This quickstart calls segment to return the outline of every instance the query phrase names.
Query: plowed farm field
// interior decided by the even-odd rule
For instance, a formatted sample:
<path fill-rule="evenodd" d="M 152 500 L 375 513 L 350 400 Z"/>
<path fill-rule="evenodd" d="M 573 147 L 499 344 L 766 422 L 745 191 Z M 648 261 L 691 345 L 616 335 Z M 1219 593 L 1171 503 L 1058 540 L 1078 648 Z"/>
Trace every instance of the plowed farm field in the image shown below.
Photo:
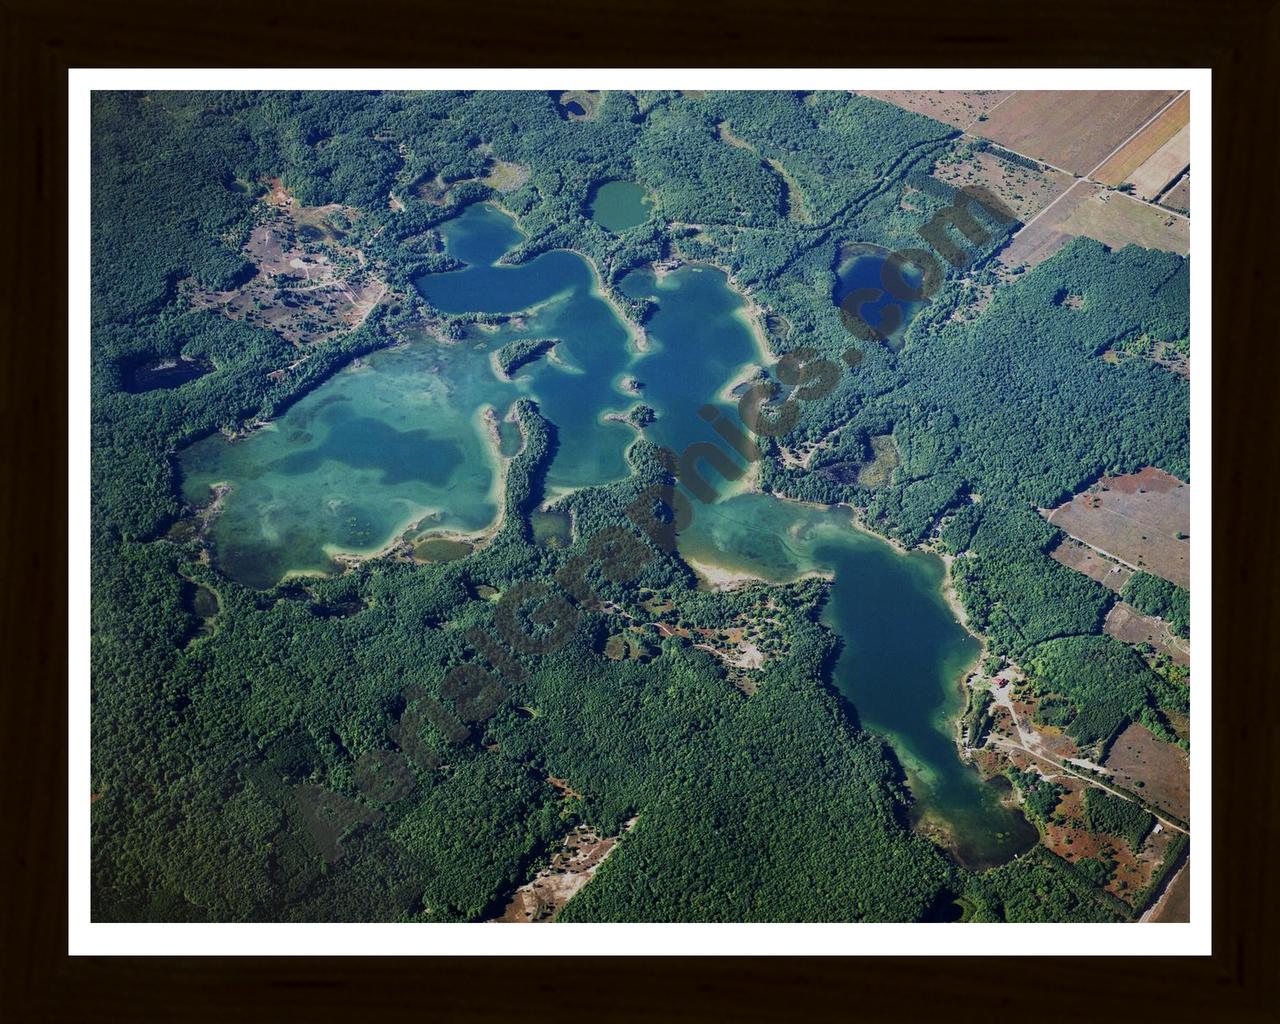
<path fill-rule="evenodd" d="M 1154 91 L 1081 91 L 1032 91 L 1015 93 L 991 109 L 986 120 L 975 124 L 970 131 L 1026 156 L 1043 161 L 1079 175 L 1088 175 L 1176 96 L 1176 92 Z"/>
<path fill-rule="evenodd" d="M 1137 135 L 1106 161 L 1093 176 L 1097 180 L 1109 185 L 1118 185 L 1125 181 L 1133 181 L 1133 174 L 1183 131 L 1188 128 L 1190 117 L 1190 93 L 1184 93 L 1163 111 Z"/>

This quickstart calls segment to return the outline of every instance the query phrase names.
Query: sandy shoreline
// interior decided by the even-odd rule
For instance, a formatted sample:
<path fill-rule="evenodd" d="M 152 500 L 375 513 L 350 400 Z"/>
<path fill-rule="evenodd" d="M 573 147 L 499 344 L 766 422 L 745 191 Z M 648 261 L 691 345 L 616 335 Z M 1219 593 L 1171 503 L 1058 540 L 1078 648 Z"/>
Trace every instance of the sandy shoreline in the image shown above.
<path fill-rule="evenodd" d="M 769 583 L 770 581 L 761 576 L 740 570 L 735 570 L 701 561 L 682 555 L 681 557 L 702 581 L 706 582 L 711 590 L 716 591 L 729 590 L 752 583 Z"/>
<path fill-rule="evenodd" d="M 750 290 L 738 283 L 729 268 L 711 259 L 701 258 L 695 261 L 689 261 L 688 265 L 704 265 L 714 268 L 725 276 L 728 287 L 741 298 L 744 305 L 733 314 L 743 321 L 750 331 L 756 343 L 759 356 L 764 366 L 774 365 L 780 358 L 770 349 L 767 333 L 764 327 L 764 318 L 768 315 L 768 311 L 758 303 Z"/>
<path fill-rule="evenodd" d="M 942 589 L 943 596 L 959 624 L 972 636 L 985 646 L 986 642 L 985 638 L 971 627 L 968 621 L 967 612 L 955 589 L 952 570 L 956 556 L 946 552 L 934 552 L 943 562 L 946 568 Z"/>
<path fill-rule="evenodd" d="M 731 568 L 681 554 L 681 558 L 712 591 L 727 591 L 755 583 L 777 586 L 781 586 L 807 579 L 823 579 L 830 580 L 834 578 L 831 573 L 814 570 L 803 572 L 788 580 L 782 582 L 740 569 Z"/>
<path fill-rule="evenodd" d="M 987 639 L 970 625 L 966 611 L 954 587 L 952 571 L 955 556 L 948 553 L 922 548 L 940 558 L 944 565 L 944 574 L 940 589 L 943 598 L 956 621 L 980 646 L 974 657 L 955 678 L 955 686 L 964 696 L 968 677 L 987 654 Z M 794 498 L 772 491 L 771 496 L 790 503 L 818 510 L 838 508 L 845 509 L 850 513 L 849 522 L 853 529 L 887 544 L 898 554 L 904 556 L 910 554 L 911 550 L 897 540 L 875 532 L 862 522 L 860 510 L 846 502 L 830 505 Z M 955 737 L 958 750 L 962 753 L 963 749 L 960 739 L 965 708 L 962 703 L 951 723 L 955 729 Z M 748 489 L 757 493 L 767 493 L 754 486 Z M 758 468 L 758 464 L 753 464 L 753 468 Z"/>

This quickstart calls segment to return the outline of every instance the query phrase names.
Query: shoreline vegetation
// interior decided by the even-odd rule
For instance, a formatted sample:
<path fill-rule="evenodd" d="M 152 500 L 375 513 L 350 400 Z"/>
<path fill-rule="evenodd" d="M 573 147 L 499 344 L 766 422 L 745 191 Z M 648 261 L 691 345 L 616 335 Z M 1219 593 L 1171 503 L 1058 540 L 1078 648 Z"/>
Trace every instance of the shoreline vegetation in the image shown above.
<path fill-rule="evenodd" d="M 552 358 L 560 339 L 549 338 L 545 339 L 518 339 L 490 353 L 489 362 L 499 380 L 510 383 L 519 370 L 543 357 Z"/>
<path fill-rule="evenodd" d="M 711 260 L 677 257 L 649 264 L 658 280 L 686 266 L 707 266 L 719 272 L 742 304 L 732 314 L 748 329 L 762 362 L 743 365 L 717 393 L 718 398 L 732 404 L 739 389 L 768 377 L 767 366 L 776 364 L 778 357 L 772 352 L 764 322 L 769 312 L 735 281 L 728 268 Z M 499 497 L 494 521 L 479 531 L 423 530 L 423 525 L 435 512 L 416 516 L 386 544 L 369 551 L 329 552 L 335 563 L 346 569 L 398 554 L 421 563 L 416 550 L 423 541 L 444 541 L 470 545 L 469 555 L 482 550 L 501 531 L 506 511 Z M 865 524 L 865 510 L 844 502 L 823 504 L 760 488 L 760 463 L 752 462 L 743 477 L 728 488 L 722 498 L 745 492 L 765 494 L 783 501 L 817 510 L 846 509 L 850 528 L 881 541 L 903 557 L 913 550 L 932 551 L 923 544 L 913 549 Z M 489 354 L 491 367 L 498 378 L 509 382 L 520 368 L 540 358 L 557 359 L 558 339 L 521 339 Z M 769 584 L 770 580 L 756 574 L 681 556 L 700 582 L 713 592 L 728 592 L 753 583 Z M 963 694 L 967 677 L 986 651 L 986 640 L 969 626 L 966 613 L 954 589 L 951 575 L 952 555 L 935 551 L 946 566 L 939 592 L 959 624 L 982 645 L 974 660 L 959 673 L 953 685 Z M 564 248 L 580 257 L 592 269 L 593 294 L 607 301 L 619 321 L 626 327 L 634 350 L 639 356 L 651 350 L 646 329 L 633 321 L 609 293 L 593 257 L 579 249 Z M 501 496 L 510 459 L 501 455 L 497 413 L 490 406 L 482 411 L 491 450 L 497 461 L 493 490 Z M 602 413 L 600 422 L 617 422 L 631 427 L 643 437 L 643 427 L 633 422 L 632 411 Z M 618 386 L 626 393 L 637 397 L 644 393 L 644 384 L 630 371 Z M 524 323 L 541 308 L 556 300 L 552 297 L 509 317 L 507 323 Z M 958 757 L 964 753 L 959 738 L 965 711 L 963 703 L 948 721 L 956 734 Z M 933 834 L 947 837 L 942 847 L 954 850 L 954 832 L 939 819 L 932 824 Z M 793 583 L 808 579 L 833 580 L 833 573 L 807 570 L 784 582 Z M 540 503 L 548 509 L 578 488 L 572 488 Z M 497 324 L 477 322 L 476 326 L 493 332 L 499 328 Z M 877 252 L 874 246 L 859 251 Z"/>
<path fill-rule="evenodd" d="M 591 271 L 594 283 L 591 294 L 607 303 L 618 319 L 628 330 L 632 347 L 637 354 L 649 351 L 648 335 L 643 325 L 635 322 L 628 316 L 624 305 L 606 282 L 595 260 L 590 253 L 571 246 L 554 246 L 518 262 L 509 262 L 506 253 L 499 262 L 500 265 L 523 265 L 545 252 L 561 251 L 573 253 L 583 259 Z M 493 206 L 512 219 L 526 244 L 531 234 L 524 229 L 521 216 L 495 200 L 487 200 L 488 205 Z M 619 276 L 625 276 L 626 270 Z"/>

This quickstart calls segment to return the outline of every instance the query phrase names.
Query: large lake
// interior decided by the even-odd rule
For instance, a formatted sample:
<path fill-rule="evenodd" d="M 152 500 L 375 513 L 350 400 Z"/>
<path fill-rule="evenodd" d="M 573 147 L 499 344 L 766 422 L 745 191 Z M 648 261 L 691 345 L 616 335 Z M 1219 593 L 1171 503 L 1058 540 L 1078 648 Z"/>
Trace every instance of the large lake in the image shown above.
<path fill-rule="evenodd" d="M 332 571 L 336 554 L 377 551 L 407 530 L 476 532 L 496 516 L 498 459 L 483 417 L 487 409 L 502 417 L 518 397 L 532 397 L 557 429 L 560 446 L 546 476 L 549 494 L 625 475 L 625 450 L 636 435 L 631 427 L 604 419 L 642 401 L 658 413 L 645 435 L 679 452 L 695 442 L 720 440 L 700 411 L 708 403 L 737 418 L 721 394 L 763 355 L 741 298 L 719 270 L 694 264 L 661 276 L 638 270 L 621 283 L 626 294 L 656 301 L 644 349 L 601 292 L 591 265 L 577 253 L 554 250 L 518 267 L 498 263 L 522 238 L 511 218 L 490 204 L 477 204 L 441 227 L 448 252 L 468 265 L 462 270 L 423 276 L 415 284 L 441 311 L 520 314 L 496 329 L 474 328 L 456 344 L 425 337 L 373 355 L 323 384 L 272 424 L 233 444 L 216 434 L 180 453 L 184 492 L 191 502 L 204 503 L 217 483 L 230 487 L 210 533 L 216 563 L 226 574 L 250 586 L 268 588 L 290 573 Z M 898 553 L 884 541 L 854 529 L 848 511 L 809 507 L 721 485 L 717 504 L 695 503 L 694 523 L 680 537 L 680 549 L 690 560 L 782 581 L 816 570 L 835 577 L 824 620 L 844 640 L 833 681 L 865 726 L 887 736 L 906 770 L 922 816 L 952 837 L 956 856 L 973 867 L 999 863 L 1032 846 L 1036 832 L 958 757 L 953 738 L 961 696 L 957 681 L 976 657 L 977 645 L 956 622 L 941 595 L 943 565 L 934 555 Z M 555 338 L 554 350 L 503 381 L 491 366 L 490 353 L 515 338 Z"/>

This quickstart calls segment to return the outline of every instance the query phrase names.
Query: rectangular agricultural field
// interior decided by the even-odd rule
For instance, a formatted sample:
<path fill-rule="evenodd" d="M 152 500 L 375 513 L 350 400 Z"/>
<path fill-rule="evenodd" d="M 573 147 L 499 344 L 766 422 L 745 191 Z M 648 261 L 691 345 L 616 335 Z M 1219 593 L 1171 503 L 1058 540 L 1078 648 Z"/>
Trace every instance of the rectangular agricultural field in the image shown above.
<path fill-rule="evenodd" d="M 1108 754 L 1105 767 L 1113 772 L 1115 782 L 1125 789 L 1139 794 L 1152 805 L 1166 811 L 1184 822 L 1190 819 L 1190 769 L 1188 755 L 1178 746 L 1158 738 L 1142 725 L 1134 722 L 1117 737 Z"/>
<path fill-rule="evenodd" d="M 1101 190 L 1089 196 L 1085 201 L 1075 205 L 1067 218 L 1057 225 L 1057 229 L 1071 236 L 1084 235 L 1095 239 L 1115 250 L 1130 244 L 1187 255 L 1191 239 L 1189 221 L 1185 218 L 1119 192 Z"/>
<path fill-rule="evenodd" d="M 1144 199 L 1154 198 L 1190 166 L 1190 125 L 1179 130 L 1173 137 L 1129 175 L 1128 180 L 1134 185 L 1134 193 Z"/>
<path fill-rule="evenodd" d="M 1133 180 L 1132 174 L 1189 124 L 1190 116 L 1190 93 L 1183 93 L 1131 140 L 1106 161 L 1093 176 L 1097 181 L 1114 186 Z"/>
<path fill-rule="evenodd" d="M 1157 904 L 1151 909 L 1149 918 L 1144 919 L 1154 923 L 1185 923 L 1190 921 L 1190 866 L 1188 861 L 1168 885 L 1165 893 Z"/>
<path fill-rule="evenodd" d="M 1177 211 L 1189 216 L 1190 208 L 1190 175 L 1187 174 L 1178 182 L 1159 200 L 1159 204 L 1172 210 Z"/>
<path fill-rule="evenodd" d="M 970 130 L 1016 152 L 1080 175 L 1089 175 L 1120 146 L 1179 94 L 1165 91 L 1032 91 L 1015 93 L 990 111 L 986 120 L 973 126 Z"/>
<path fill-rule="evenodd" d="M 999 255 L 1000 262 L 1010 268 L 1025 264 L 1031 268 L 1050 257 L 1070 241 L 1076 235 L 1063 227 L 1077 207 L 1105 189 L 1090 181 L 1078 180 L 1015 234 L 1013 240 Z"/>

